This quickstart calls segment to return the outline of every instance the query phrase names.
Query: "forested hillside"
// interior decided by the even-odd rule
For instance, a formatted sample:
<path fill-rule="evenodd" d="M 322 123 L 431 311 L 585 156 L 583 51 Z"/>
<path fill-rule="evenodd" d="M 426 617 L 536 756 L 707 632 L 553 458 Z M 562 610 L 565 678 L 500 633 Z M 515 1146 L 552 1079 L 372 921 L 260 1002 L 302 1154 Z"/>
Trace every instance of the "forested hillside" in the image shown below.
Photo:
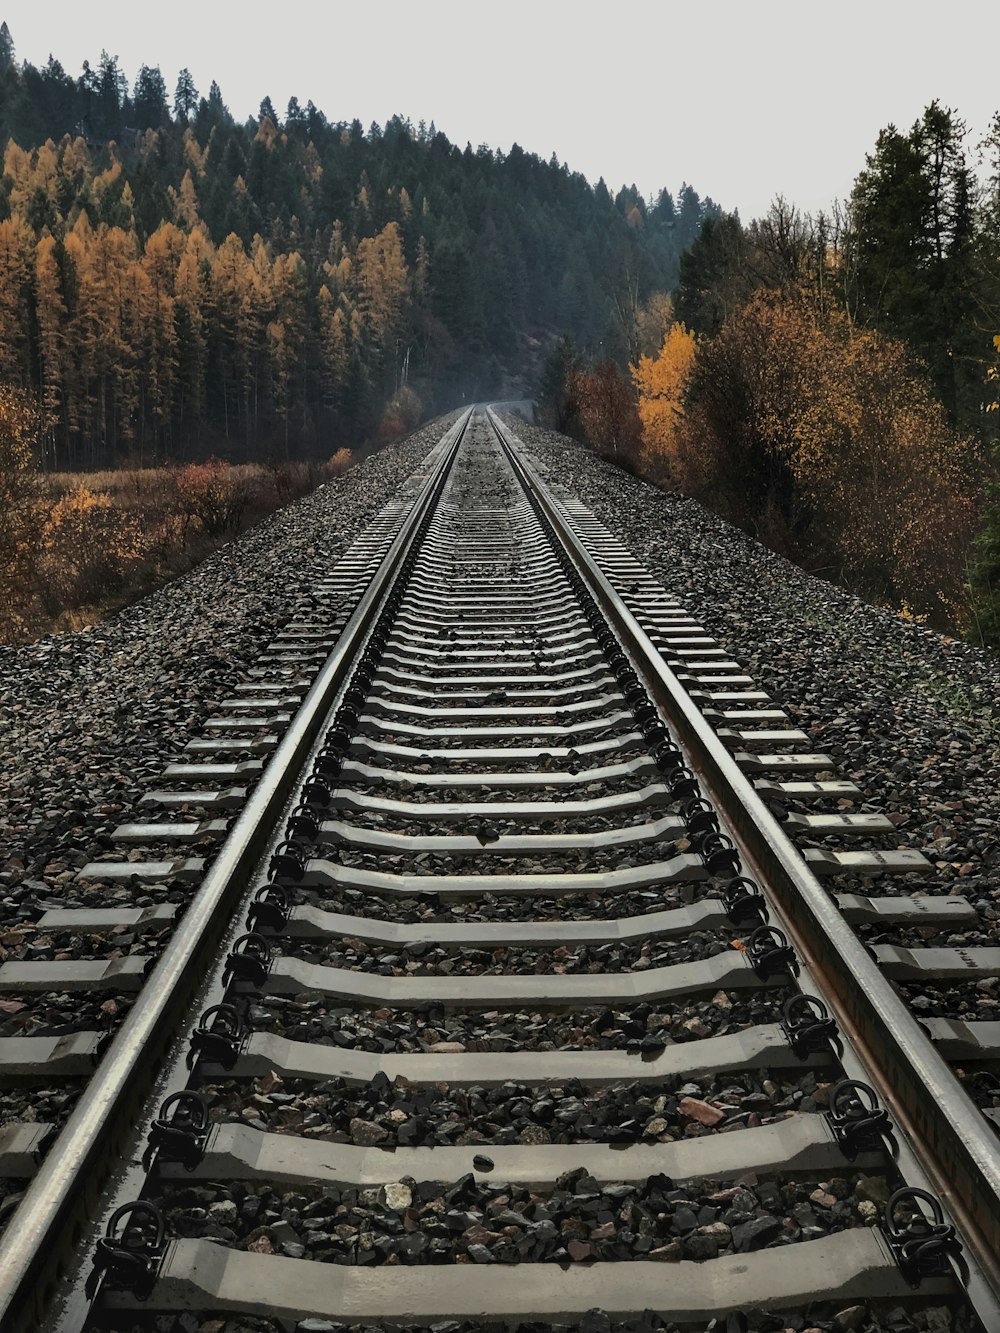
<path fill-rule="evenodd" d="M 233 458 L 330 452 L 341 436 L 369 434 L 396 392 L 407 385 L 429 408 L 530 385 L 544 339 L 556 330 L 597 355 L 625 358 L 642 302 L 677 281 L 679 256 L 716 208 L 688 186 L 648 207 L 633 187 L 614 194 L 560 164 L 522 152 L 456 146 L 432 126 L 394 118 L 386 126 L 332 123 L 311 103 L 277 110 L 265 96 L 256 117 L 237 124 L 215 83 L 203 96 L 183 69 L 171 95 L 160 68 L 143 66 L 131 87 L 116 58 L 105 53 L 74 76 L 52 58 L 42 69 L 18 61 L 5 24 L 0 32 L 0 137 L 5 145 L 0 198 L 0 383 L 37 390 L 46 414 L 47 465 L 63 468 L 223 453 Z"/>
<path fill-rule="evenodd" d="M 550 363 L 544 387 L 551 418 L 661 484 L 694 496 L 803 565 L 884 605 L 990 644 L 1000 644 L 1000 403 L 1000 115 L 981 144 L 976 142 L 957 113 L 933 101 L 909 131 L 887 126 L 859 171 L 851 195 L 826 216 L 804 216 L 791 202 L 778 198 L 766 216 L 746 223 L 733 214 L 711 216 L 682 260 L 671 309 L 662 308 L 660 342 L 630 359 L 631 378 L 564 345 Z"/>

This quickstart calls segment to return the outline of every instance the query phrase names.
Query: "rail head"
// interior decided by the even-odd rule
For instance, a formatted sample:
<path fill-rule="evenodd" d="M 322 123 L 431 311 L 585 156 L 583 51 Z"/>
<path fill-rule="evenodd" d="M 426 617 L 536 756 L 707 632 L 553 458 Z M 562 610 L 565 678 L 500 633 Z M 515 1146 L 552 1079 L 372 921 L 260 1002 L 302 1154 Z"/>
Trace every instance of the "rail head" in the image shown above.
<path fill-rule="evenodd" d="M 487 408 L 488 416 L 528 494 L 533 497 L 563 548 L 624 643 L 653 698 L 684 747 L 706 792 L 729 824 L 747 868 L 775 895 L 782 922 L 844 1035 L 858 1055 L 866 1079 L 877 1090 L 906 1142 L 908 1160 L 940 1197 L 965 1243 L 969 1261 L 969 1295 L 988 1328 L 1000 1328 L 1000 1146 L 992 1129 L 809 868 L 572 527 L 563 508 L 530 460 L 518 436 Z"/>

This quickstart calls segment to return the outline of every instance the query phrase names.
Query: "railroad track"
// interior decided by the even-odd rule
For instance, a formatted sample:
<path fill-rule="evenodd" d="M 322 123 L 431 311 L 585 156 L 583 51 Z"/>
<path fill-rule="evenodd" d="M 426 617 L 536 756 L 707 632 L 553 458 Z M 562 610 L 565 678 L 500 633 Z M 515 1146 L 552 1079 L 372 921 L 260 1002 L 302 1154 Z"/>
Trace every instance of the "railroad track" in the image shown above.
<path fill-rule="evenodd" d="M 928 869 L 921 854 L 892 848 L 893 829 L 774 706 L 591 515 L 541 476 L 502 420 L 478 409 L 457 419 L 420 471 L 318 589 L 304 591 L 286 630 L 144 802 L 150 815 L 119 826 L 107 858 L 84 867 L 78 907 L 40 909 L 34 928 L 55 956 L 0 966 L 0 990 L 37 1019 L 32 1036 L 0 1037 L 0 1077 L 25 1087 L 19 1115 L 0 1131 L 0 1177 L 29 1184 L 5 1236 L 0 1311 L 5 1329 L 132 1329 L 181 1312 L 253 1329 L 555 1325 L 582 1329 L 694 1327 L 764 1309 L 819 1327 L 1000 1327 L 1000 1156 L 993 1128 L 947 1063 L 988 1070 L 1000 1047 L 989 1025 L 916 1022 L 898 991 L 913 976 L 963 983 L 1000 972 L 997 951 L 932 947 L 976 919 L 964 899 L 892 892 L 893 878 Z M 72 1031 L 45 1032 L 67 997 L 78 1007 Z"/>

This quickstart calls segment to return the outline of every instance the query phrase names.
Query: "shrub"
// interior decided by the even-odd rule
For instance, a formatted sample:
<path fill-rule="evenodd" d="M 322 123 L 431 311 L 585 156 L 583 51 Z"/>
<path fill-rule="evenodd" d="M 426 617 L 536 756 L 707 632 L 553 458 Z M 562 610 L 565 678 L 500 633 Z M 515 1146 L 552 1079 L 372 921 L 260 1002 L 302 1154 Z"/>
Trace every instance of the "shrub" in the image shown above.
<path fill-rule="evenodd" d="M 337 450 L 323 466 L 323 471 L 327 478 L 339 477 L 350 468 L 354 461 L 350 448 L 342 447 Z"/>
<path fill-rule="evenodd" d="M 638 455 L 641 435 L 641 423 L 632 386 L 617 364 L 610 361 L 596 363 L 590 370 L 577 370 L 572 375 L 566 396 L 575 404 L 575 415 L 583 440 L 593 448 L 620 463 L 633 462 Z"/>
<path fill-rule="evenodd" d="M 385 439 L 397 438 L 413 430 L 419 424 L 423 413 L 423 406 L 419 397 L 413 389 L 404 384 L 396 393 L 384 409 L 379 428 L 379 437 Z"/>
<path fill-rule="evenodd" d="M 228 464 L 217 459 L 210 459 L 206 462 L 188 464 L 177 473 L 176 482 L 179 507 L 182 513 L 196 519 L 206 534 L 215 537 L 238 531 L 251 494 L 250 482 Z"/>
<path fill-rule="evenodd" d="M 81 483 L 52 506 L 42 528 L 39 571 L 42 576 L 42 598 L 49 610 L 56 610 L 98 600 L 118 591 L 124 579 L 144 558 L 148 546 L 137 518 L 116 508 L 106 493 L 92 491 Z"/>
<path fill-rule="evenodd" d="M 0 641 L 7 641 L 23 628 L 33 596 L 35 563 L 44 513 L 35 463 L 35 446 L 43 425 L 43 417 L 30 396 L 11 386 L 0 386 Z"/>

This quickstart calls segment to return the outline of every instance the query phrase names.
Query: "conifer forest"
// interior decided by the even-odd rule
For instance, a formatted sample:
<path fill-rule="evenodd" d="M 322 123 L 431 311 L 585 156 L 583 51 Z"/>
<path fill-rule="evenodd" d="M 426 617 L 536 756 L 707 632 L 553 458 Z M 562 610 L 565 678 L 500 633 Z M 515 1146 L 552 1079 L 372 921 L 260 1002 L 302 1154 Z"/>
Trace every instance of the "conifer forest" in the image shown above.
<path fill-rule="evenodd" d="M 974 141 L 958 112 L 932 100 L 912 127 L 886 127 L 859 166 L 851 196 L 815 217 L 778 197 L 765 217 L 745 220 L 686 183 L 652 197 L 586 179 L 556 158 L 451 142 L 434 124 L 333 122 L 312 102 L 276 108 L 266 95 L 254 116 L 238 121 L 220 89 L 144 64 L 133 79 L 106 50 L 78 71 L 20 60 L 6 22 L 0 29 L 0 553 L 8 609 L 0 615 L 5 638 L 25 637 L 69 606 L 99 603 L 132 574 L 137 589 L 177 568 L 163 551 L 232 534 L 245 520 L 349 465 L 351 449 L 411 430 L 422 418 L 479 398 L 535 398 L 540 419 L 660 486 L 693 497 L 804 566 L 900 614 L 990 646 L 1000 644 L 1000 115 L 982 143 Z M 174 534 L 149 519 L 127 513 L 95 471 L 169 474 Z M 82 574 L 80 553 L 98 535 L 103 564 Z M 57 596 L 56 569 L 76 571 Z"/>

